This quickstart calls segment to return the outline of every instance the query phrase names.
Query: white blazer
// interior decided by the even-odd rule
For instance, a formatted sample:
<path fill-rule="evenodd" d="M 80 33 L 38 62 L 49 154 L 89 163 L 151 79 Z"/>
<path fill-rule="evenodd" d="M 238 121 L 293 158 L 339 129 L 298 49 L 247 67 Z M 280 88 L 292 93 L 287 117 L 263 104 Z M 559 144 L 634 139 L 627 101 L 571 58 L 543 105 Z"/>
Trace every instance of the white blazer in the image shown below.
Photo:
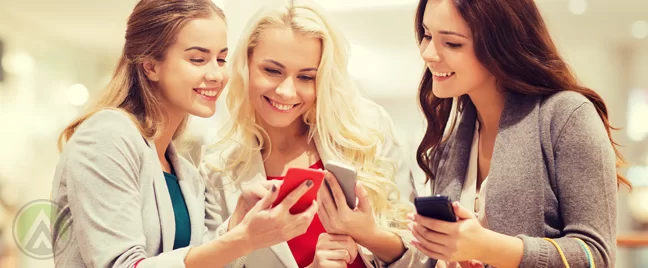
<path fill-rule="evenodd" d="M 225 161 L 236 157 L 237 148 L 233 146 L 226 149 L 219 148 L 213 147 L 203 147 L 203 154 L 199 168 L 201 174 L 206 181 L 207 186 L 206 199 L 206 225 L 211 229 L 218 229 L 217 233 L 222 234 L 227 229 L 229 217 L 235 209 L 238 198 L 241 193 L 240 188 L 235 186 L 224 172 L 217 172 L 208 166 L 216 167 L 221 170 Z M 257 250 L 231 264 L 230 267 L 262 268 L 275 267 L 297 268 L 298 266 L 286 241 L 270 247 Z M 401 198 L 412 204 L 415 195 L 413 181 L 407 159 L 402 149 L 394 141 L 385 143 L 380 153 L 384 157 L 398 164 L 395 176 L 396 183 L 401 194 Z M 410 246 L 411 236 L 405 229 L 400 235 L 407 250 L 401 258 L 387 266 L 366 249 L 358 245 L 360 256 L 367 267 L 409 267 L 413 263 L 420 263 L 421 259 L 415 248 Z M 250 167 L 245 174 L 236 173 L 236 167 L 233 173 L 241 177 L 243 183 L 259 183 L 267 179 L 261 153 L 254 156 L 250 163 Z M 338 160 L 334 153 L 327 151 L 322 145 L 319 138 L 316 134 L 314 139 L 321 161 Z M 376 120 L 381 123 L 385 120 Z"/>

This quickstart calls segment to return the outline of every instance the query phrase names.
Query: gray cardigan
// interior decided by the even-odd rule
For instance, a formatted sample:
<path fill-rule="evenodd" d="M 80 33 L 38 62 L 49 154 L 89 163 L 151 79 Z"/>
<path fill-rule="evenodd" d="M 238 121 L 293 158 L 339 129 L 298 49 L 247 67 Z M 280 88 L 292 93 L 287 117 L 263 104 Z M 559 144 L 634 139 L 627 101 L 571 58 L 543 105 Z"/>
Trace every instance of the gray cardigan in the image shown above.
<path fill-rule="evenodd" d="M 65 147 L 58 164 L 53 183 L 52 198 L 61 208 L 53 229 L 55 255 L 54 259 L 56 267 L 133 267 L 138 260 L 145 258 L 137 267 L 184 267 L 184 259 L 190 247 L 207 241 L 216 235 L 205 227 L 205 187 L 195 167 L 177 154 L 173 146 L 169 147 L 167 154 L 176 172 L 189 214 L 191 225 L 191 235 L 190 246 L 174 250 L 175 225 L 173 208 L 156 150 L 153 142 L 146 142 L 135 125 L 126 114 L 115 110 L 103 110 L 93 115 L 80 125 Z M 69 239 L 55 239 L 62 234 L 69 235 Z"/>
<path fill-rule="evenodd" d="M 564 267 L 557 249 L 542 237 L 553 238 L 562 248 L 571 267 L 589 267 L 585 252 L 574 238 L 580 238 L 589 244 L 597 267 L 613 267 L 615 263 L 616 245 L 615 241 L 617 188 L 615 163 L 616 158 L 605 128 L 592 103 L 582 95 L 574 92 L 561 92 L 548 97 L 525 96 L 509 93 L 502 115 L 491 162 L 485 204 L 485 213 L 489 228 L 496 232 L 521 238 L 524 244 L 524 254 L 521 267 Z M 466 170 L 475 126 L 476 112 L 473 104 L 469 103 L 461 114 L 459 122 L 452 136 L 436 150 L 433 160 L 433 169 L 436 179 L 432 184 L 432 193 L 449 196 L 458 202 Z"/>

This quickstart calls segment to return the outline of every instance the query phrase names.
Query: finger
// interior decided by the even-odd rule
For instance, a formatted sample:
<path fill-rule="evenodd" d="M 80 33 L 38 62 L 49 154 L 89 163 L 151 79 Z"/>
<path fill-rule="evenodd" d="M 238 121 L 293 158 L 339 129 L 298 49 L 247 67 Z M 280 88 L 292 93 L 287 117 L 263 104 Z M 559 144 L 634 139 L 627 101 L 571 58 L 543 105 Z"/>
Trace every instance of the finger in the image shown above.
<path fill-rule="evenodd" d="M 330 187 L 332 194 L 332 198 L 339 209 L 349 209 L 345 196 L 338 182 L 336 177 L 331 173 L 327 171 L 326 172 L 327 174 L 325 178 Z"/>
<path fill-rule="evenodd" d="M 322 268 L 345 268 L 347 267 L 347 263 L 345 261 L 339 260 L 323 260 L 322 262 L 321 260 L 319 267 Z"/>
<path fill-rule="evenodd" d="M 348 235 L 334 234 L 329 233 L 327 234 L 330 241 L 334 241 L 341 242 L 350 243 L 355 241 Z"/>
<path fill-rule="evenodd" d="M 270 191 L 259 201 L 254 205 L 250 211 L 252 211 L 256 212 L 264 210 L 270 208 L 277 197 L 278 195 L 278 188 L 274 187 L 272 187 Z"/>
<path fill-rule="evenodd" d="M 262 186 L 269 191 L 270 189 L 271 191 L 272 186 L 275 186 L 276 188 L 280 188 L 280 187 L 283 183 L 283 181 L 281 180 L 272 179 L 274 180 L 270 180 L 262 181 L 261 184 Z"/>
<path fill-rule="evenodd" d="M 372 212 L 372 206 L 369 198 L 368 193 L 364 187 L 361 182 L 357 182 L 356 185 L 355 189 L 356 195 L 358 199 L 357 207 L 360 211 L 365 212 Z"/>
<path fill-rule="evenodd" d="M 295 205 L 301 197 L 311 189 L 314 183 L 312 180 L 308 180 L 304 182 L 299 186 L 288 194 L 285 198 L 278 206 L 282 206 L 282 210 L 286 210 L 287 211 Z"/>
<path fill-rule="evenodd" d="M 320 202 L 322 206 L 326 209 L 327 213 L 331 214 L 335 214 L 337 211 L 336 203 L 334 201 L 329 191 L 322 191 L 324 192 L 320 192 Z"/>
<path fill-rule="evenodd" d="M 326 260 L 337 261 L 342 261 L 346 264 L 351 262 L 351 256 L 349 252 L 345 249 L 328 249 L 330 250 L 325 250 L 322 252 L 322 256 L 324 256 Z"/>
<path fill-rule="evenodd" d="M 476 218 L 475 214 L 471 212 L 471 211 L 460 205 L 460 203 L 455 201 L 452 204 L 454 211 L 455 214 L 459 220 L 470 219 L 474 219 Z"/>
<path fill-rule="evenodd" d="M 293 215 L 290 216 L 295 217 L 296 217 L 295 221 L 299 224 L 305 224 L 307 228 L 311 224 L 313 219 L 317 213 L 318 209 L 319 206 L 318 206 L 316 201 L 313 201 L 312 203 L 304 212 Z"/>
<path fill-rule="evenodd" d="M 444 255 L 430 250 L 428 249 L 417 241 L 413 241 L 410 243 L 422 253 L 428 257 L 432 259 L 439 260 L 444 260 L 446 259 Z"/>
<path fill-rule="evenodd" d="M 318 206 L 318 208 L 317 215 L 325 230 L 328 232 L 332 231 L 331 222 L 330 223 L 330 218 L 325 208 L 322 204 L 320 199 L 318 198 L 317 202 Z"/>
<path fill-rule="evenodd" d="M 422 234 L 416 229 L 413 230 L 412 233 L 417 242 L 428 250 L 442 254 L 447 254 L 450 250 L 442 244 L 438 243 L 437 241 L 438 241 L 434 234 L 426 236 Z"/>
<path fill-rule="evenodd" d="M 430 242 L 442 245 L 449 243 L 451 239 L 451 236 L 441 233 L 430 230 L 415 222 L 413 222 L 407 225 L 411 232 L 416 232 Z"/>
<path fill-rule="evenodd" d="M 414 214 L 414 222 L 415 222 L 423 226 L 428 229 L 441 233 L 447 234 L 451 234 L 455 228 L 456 223 L 439 220 L 422 216 L 418 214 Z"/>

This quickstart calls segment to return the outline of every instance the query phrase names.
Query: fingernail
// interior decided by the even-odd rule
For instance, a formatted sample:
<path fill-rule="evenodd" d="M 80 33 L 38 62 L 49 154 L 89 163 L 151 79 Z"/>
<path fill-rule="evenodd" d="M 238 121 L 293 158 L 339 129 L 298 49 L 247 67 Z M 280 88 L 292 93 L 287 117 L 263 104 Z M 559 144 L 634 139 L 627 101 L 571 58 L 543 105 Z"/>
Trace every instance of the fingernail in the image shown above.
<path fill-rule="evenodd" d="M 311 180 L 307 180 L 306 182 L 306 186 L 309 187 L 313 185 L 313 181 Z"/>
<path fill-rule="evenodd" d="M 407 217 L 409 220 L 414 220 L 414 216 L 413 213 L 409 213 L 408 212 Z"/>
<path fill-rule="evenodd" d="M 275 185 L 273 185 L 271 191 L 273 192 L 277 191 L 275 190 L 277 189 Z"/>

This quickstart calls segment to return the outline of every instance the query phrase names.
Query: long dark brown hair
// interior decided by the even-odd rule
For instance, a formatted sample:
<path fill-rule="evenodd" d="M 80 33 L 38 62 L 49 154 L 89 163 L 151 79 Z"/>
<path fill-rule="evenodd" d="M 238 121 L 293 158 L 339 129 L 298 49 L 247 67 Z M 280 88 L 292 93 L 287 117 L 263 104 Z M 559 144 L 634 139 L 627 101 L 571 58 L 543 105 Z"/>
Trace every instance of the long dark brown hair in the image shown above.
<path fill-rule="evenodd" d="M 533 0 L 453 0 L 454 5 L 473 32 L 475 54 L 479 60 L 496 78 L 500 87 L 506 90 L 526 95 L 549 95 L 566 90 L 578 92 L 588 98 L 594 105 L 606 128 L 609 138 L 617 157 L 617 168 L 626 164 L 618 149 L 618 144 L 612 139 L 611 130 L 618 130 L 610 125 L 608 118 L 608 110 L 601 96 L 592 90 L 579 84 L 575 76 L 559 54 L 536 5 Z M 427 130 L 417 150 L 417 162 L 429 179 L 434 179 L 433 169 L 435 150 L 444 139 L 444 131 L 450 119 L 453 98 L 437 98 L 432 91 L 432 73 L 426 68 L 419 86 L 419 102 L 427 121 Z M 417 41 L 419 45 L 424 37 L 423 18 L 428 0 L 419 0 L 415 18 L 415 28 Z M 630 187 L 629 181 L 617 172 L 617 182 Z M 457 106 L 460 110 L 469 98 L 461 97 Z"/>
<path fill-rule="evenodd" d="M 137 125 L 142 135 L 148 138 L 153 138 L 159 135 L 167 120 L 158 99 L 154 86 L 146 77 L 143 66 L 144 61 L 150 59 L 162 60 L 168 47 L 174 43 L 178 32 L 189 21 L 199 18 L 206 18 L 213 15 L 226 19 L 223 11 L 210 0 L 140 0 L 132 12 L 128 20 L 123 51 L 111 80 L 104 90 L 82 114 L 63 130 L 58 139 L 58 149 L 62 151 L 63 144 L 69 140 L 78 126 L 95 113 L 103 109 L 113 109 L 125 111 Z M 174 139 L 182 133 L 187 121 L 185 117 L 174 135 Z"/>

